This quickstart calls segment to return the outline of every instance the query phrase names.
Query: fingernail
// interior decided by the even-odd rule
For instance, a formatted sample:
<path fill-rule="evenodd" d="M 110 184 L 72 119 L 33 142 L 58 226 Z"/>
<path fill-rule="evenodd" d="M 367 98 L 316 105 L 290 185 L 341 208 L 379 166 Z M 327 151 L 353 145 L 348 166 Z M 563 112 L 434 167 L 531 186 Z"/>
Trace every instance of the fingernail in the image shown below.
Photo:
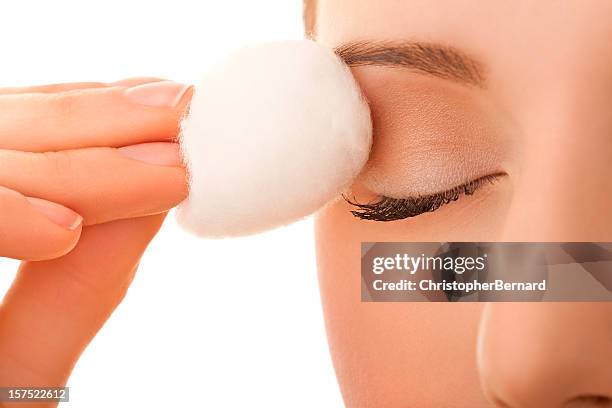
<path fill-rule="evenodd" d="M 59 204 L 38 198 L 30 197 L 25 197 L 34 208 L 56 224 L 71 231 L 75 230 L 82 224 L 83 220 L 82 216 L 70 209 Z"/>
<path fill-rule="evenodd" d="M 131 159 L 154 165 L 169 166 L 178 166 L 182 164 L 179 146 L 177 143 L 172 143 L 157 142 L 153 143 L 147 143 L 128 146 L 119 148 L 118 151 L 125 156 Z"/>
<path fill-rule="evenodd" d="M 161 81 L 138 85 L 126 89 L 125 94 L 128 99 L 134 103 L 155 107 L 175 107 L 179 105 L 185 95 L 193 86 L 170 81 Z"/>

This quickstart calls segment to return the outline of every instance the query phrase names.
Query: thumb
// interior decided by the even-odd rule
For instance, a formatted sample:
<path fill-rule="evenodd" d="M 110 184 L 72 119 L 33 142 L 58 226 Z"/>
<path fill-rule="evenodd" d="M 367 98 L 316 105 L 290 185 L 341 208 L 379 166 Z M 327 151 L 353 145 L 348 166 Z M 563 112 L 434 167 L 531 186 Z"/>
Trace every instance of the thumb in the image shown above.
<path fill-rule="evenodd" d="M 71 251 L 77 243 L 81 233 L 82 225 L 82 217 L 72 210 L 59 204 L 38 198 L 26 197 L 16 191 L 0 186 L 0 256 L 24 260 L 46 260 L 59 257 Z"/>

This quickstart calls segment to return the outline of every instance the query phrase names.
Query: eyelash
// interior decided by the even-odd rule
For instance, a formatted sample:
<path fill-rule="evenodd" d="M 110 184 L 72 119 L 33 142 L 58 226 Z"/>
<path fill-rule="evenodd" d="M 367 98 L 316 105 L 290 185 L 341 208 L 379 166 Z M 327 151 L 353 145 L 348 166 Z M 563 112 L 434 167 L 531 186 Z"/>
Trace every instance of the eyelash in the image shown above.
<path fill-rule="evenodd" d="M 360 219 L 364 220 L 386 222 L 400 220 L 415 217 L 424 213 L 436 211 L 443 206 L 457 200 L 463 195 L 472 195 L 477 190 L 488 183 L 492 184 L 500 178 L 506 175 L 505 173 L 496 173 L 494 174 L 485 176 L 443 192 L 429 195 L 399 199 L 383 196 L 376 202 L 365 204 L 361 204 L 344 196 L 342 197 L 351 205 L 357 207 L 357 210 L 350 211 L 354 216 Z"/>

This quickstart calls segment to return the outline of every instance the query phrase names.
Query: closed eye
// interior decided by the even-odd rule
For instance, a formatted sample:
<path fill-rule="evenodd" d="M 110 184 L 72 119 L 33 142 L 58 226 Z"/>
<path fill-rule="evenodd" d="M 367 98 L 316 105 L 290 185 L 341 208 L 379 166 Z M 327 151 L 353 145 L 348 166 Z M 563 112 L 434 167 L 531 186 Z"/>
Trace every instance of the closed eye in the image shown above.
<path fill-rule="evenodd" d="M 350 212 L 356 217 L 365 220 L 386 222 L 399 220 L 414 217 L 427 212 L 432 212 L 449 203 L 457 200 L 464 195 L 471 195 L 480 188 L 488 184 L 492 184 L 500 178 L 506 176 L 506 173 L 496 173 L 484 176 L 443 192 L 427 195 L 399 199 L 383 196 L 375 202 L 365 204 L 361 204 L 344 196 L 344 199 L 357 209 Z"/>

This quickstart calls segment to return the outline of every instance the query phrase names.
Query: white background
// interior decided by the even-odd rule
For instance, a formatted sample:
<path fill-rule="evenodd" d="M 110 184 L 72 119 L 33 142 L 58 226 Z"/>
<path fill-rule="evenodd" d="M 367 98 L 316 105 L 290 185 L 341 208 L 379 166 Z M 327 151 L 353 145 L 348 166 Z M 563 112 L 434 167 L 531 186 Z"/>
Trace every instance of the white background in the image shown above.
<path fill-rule="evenodd" d="M 128 296 L 82 357 L 69 383 L 71 401 L 63 407 L 338 407 L 342 405 L 326 344 L 318 293 L 311 221 L 306 221 L 269 233 L 241 240 L 202 241 L 179 230 L 171 216 L 144 257 Z M 110 81 L 132 76 L 159 76 L 196 84 L 203 71 L 226 52 L 242 44 L 266 40 L 302 37 L 301 0 L 146 1 L 54 1 L 10 1 L 0 3 L 0 86 L 87 80 Z M 4 293 L 13 277 L 17 262 L 0 258 L 0 291 Z"/>

